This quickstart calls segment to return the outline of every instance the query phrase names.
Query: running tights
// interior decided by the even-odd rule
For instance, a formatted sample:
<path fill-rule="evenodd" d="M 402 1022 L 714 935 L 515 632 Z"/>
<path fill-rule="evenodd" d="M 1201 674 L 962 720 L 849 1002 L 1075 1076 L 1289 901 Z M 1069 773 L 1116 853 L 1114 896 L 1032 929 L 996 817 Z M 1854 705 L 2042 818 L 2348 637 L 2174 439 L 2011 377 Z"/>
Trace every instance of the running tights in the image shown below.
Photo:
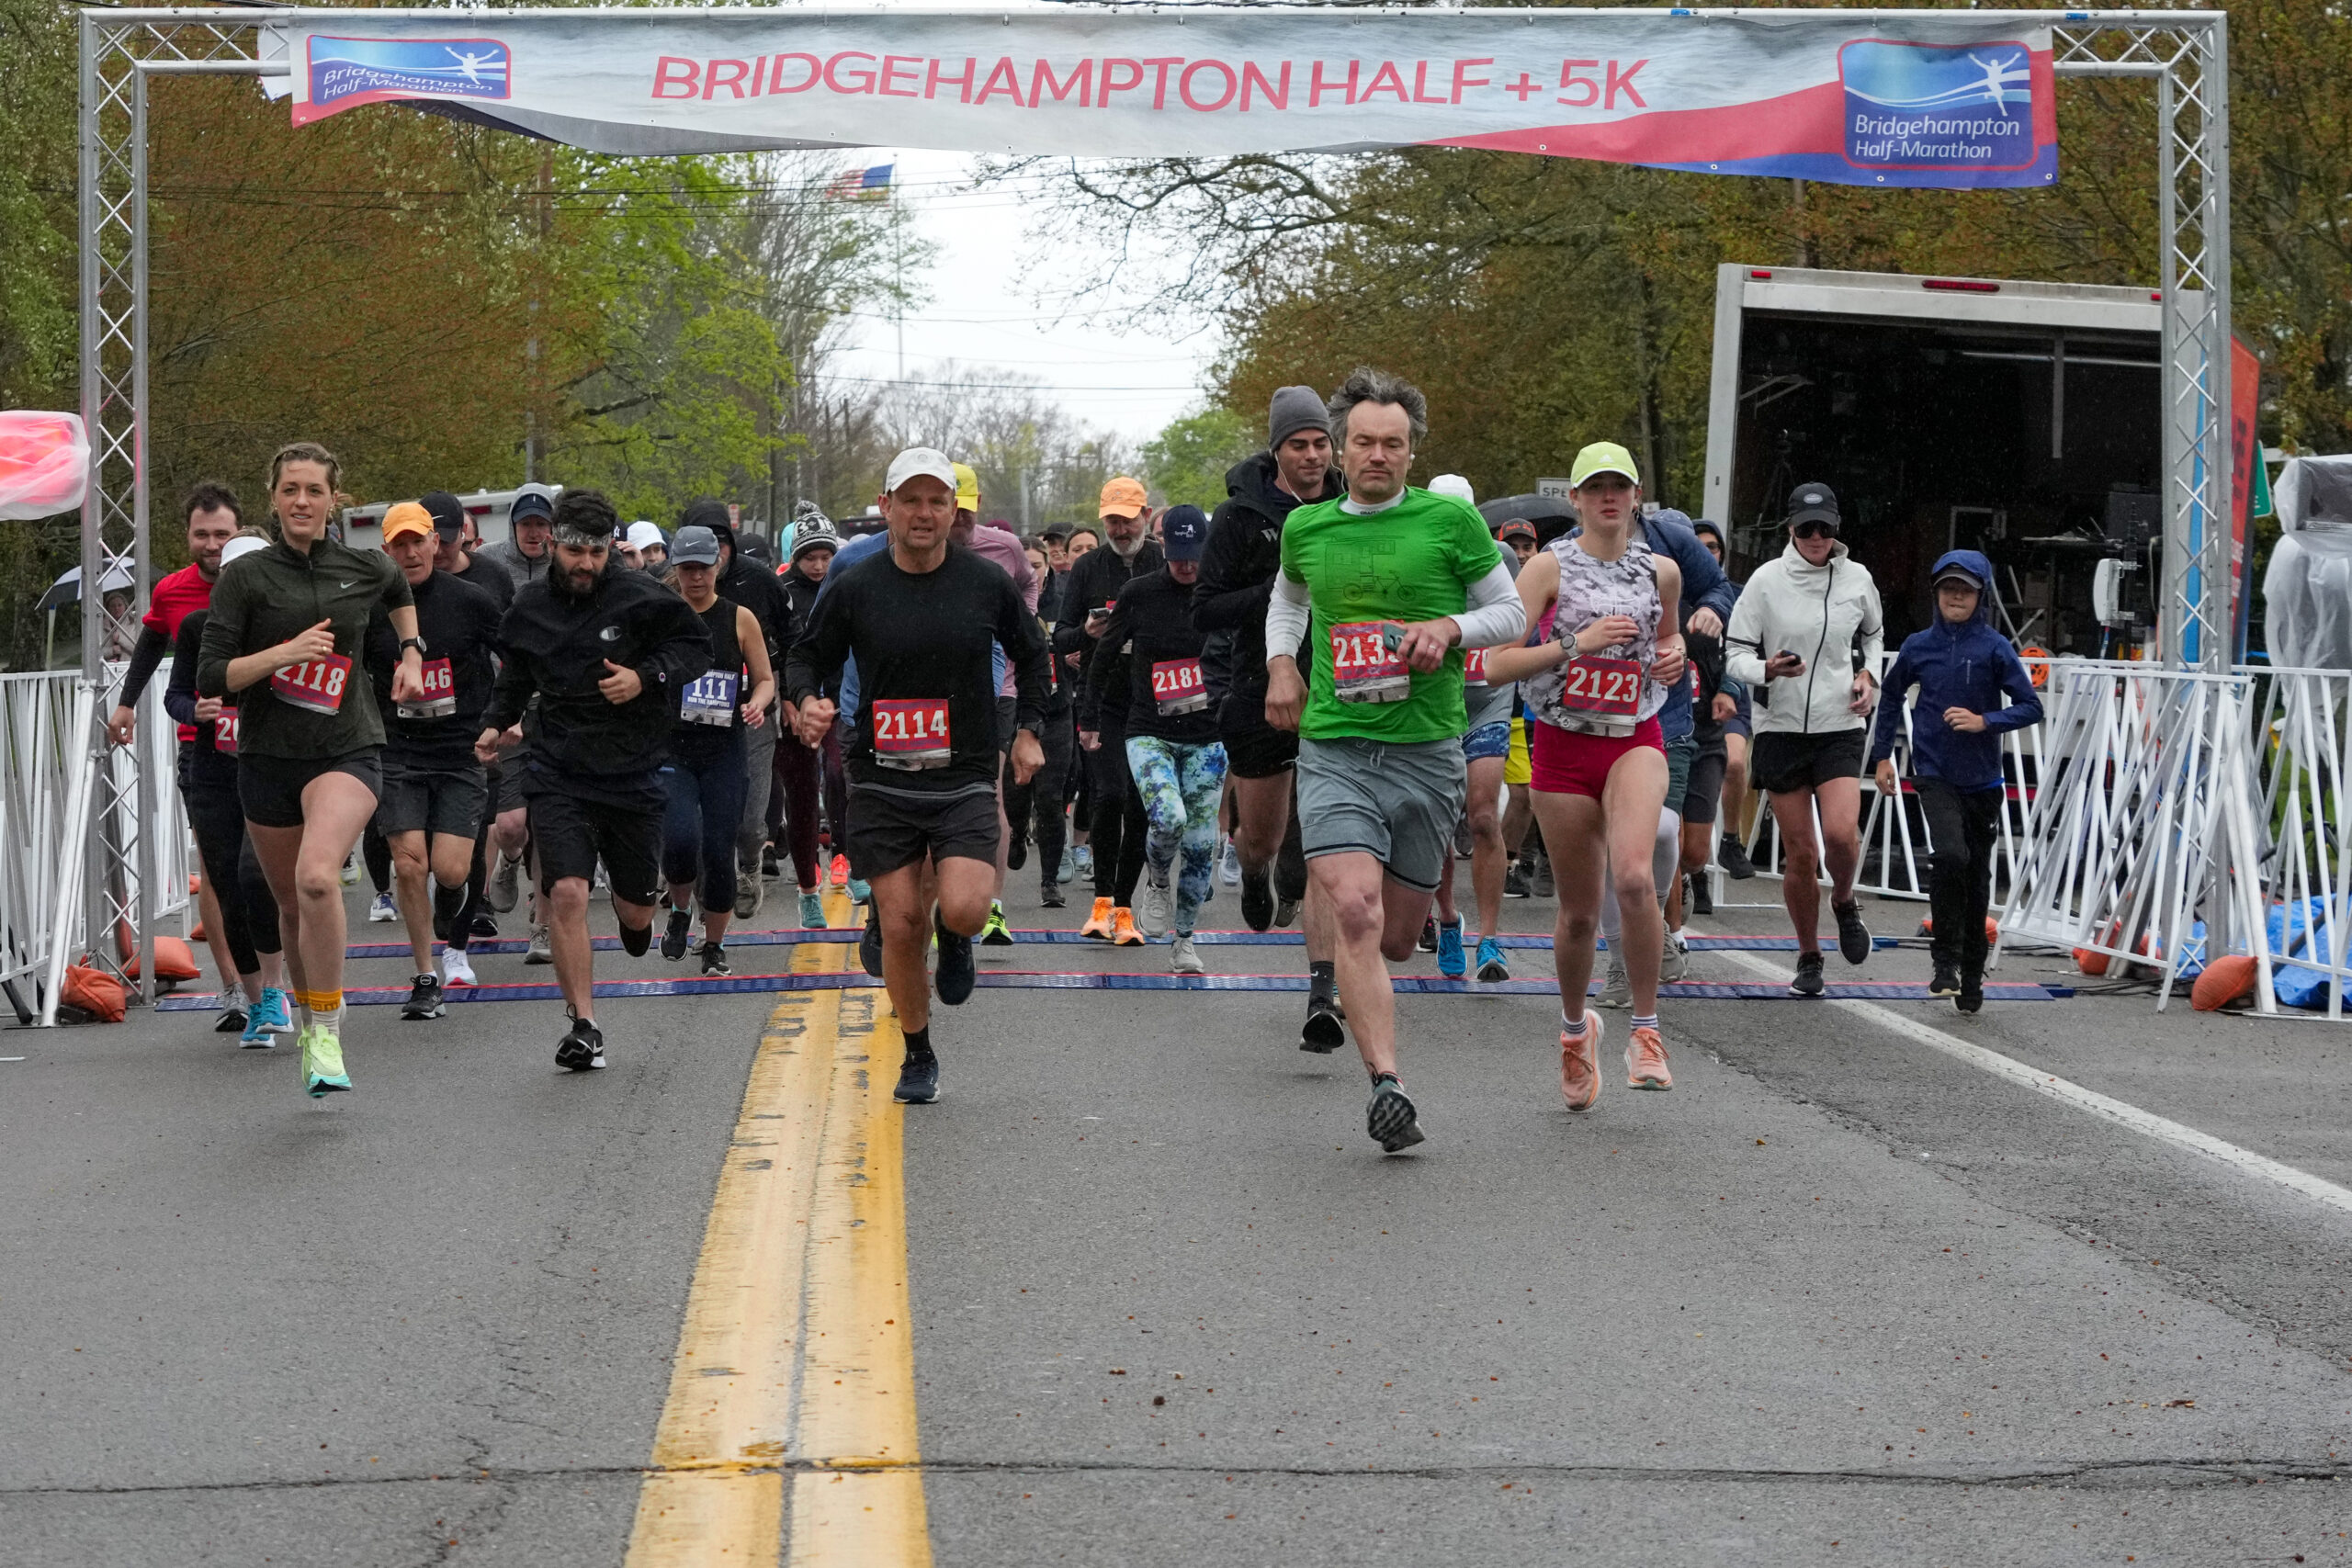
<path fill-rule="evenodd" d="M 278 907 L 268 887 L 245 831 L 243 812 L 234 783 L 184 784 L 183 796 L 198 844 L 203 876 L 214 890 L 222 922 L 222 934 L 240 976 L 257 973 L 260 956 L 281 952 Z"/>
<path fill-rule="evenodd" d="M 1126 759 L 1148 823 L 1145 856 L 1155 875 L 1166 876 L 1181 854 L 1181 867 L 1176 868 L 1173 930 L 1183 936 L 1193 933 L 1198 909 L 1209 894 L 1220 840 L 1218 815 L 1227 768 L 1226 751 L 1221 742 L 1188 745 L 1148 737 L 1133 737 L 1125 741 Z"/>
<path fill-rule="evenodd" d="M 790 734 L 780 735 L 775 749 L 775 770 L 778 788 L 772 796 L 771 817 L 775 817 L 775 803 L 781 802 L 782 822 L 777 840 L 787 844 L 799 887 L 817 887 L 823 871 L 820 848 L 820 787 L 825 761 L 820 750 L 810 748 Z M 828 734 L 827 745 L 833 744 L 833 735 Z"/>
<path fill-rule="evenodd" d="M 1055 880 L 1067 840 L 1067 820 L 1064 814 L 1076 734 L 1066 716 L 1048 716 L 1041 740 L 1045 762 L 1025 784 L 1014 782 L 1009 755 L 1001 782 L 1004 808 L 1012 831 L 1019 836 L 1032 821 L 1042 881 Z"/>
<path fill-rule="evenodd" d="M 1148 823 L 1127 767 L 1125 735 L 1106 728 L 1100 733 L 1100 748 L 1085 754 L 1093 807 L 1091 843 L 1095 871 L 1095 897 L 1112 897 L 1116 908 L 1131 907 L 1135 888 L 1141 876 Z"/>
<path fill-rule="evenodd" d="M 1677 813 L 1661 808 L 1652 859 L 1654 884 L 1662 897 L 1679 866 L 1680 818 Z M 1622 961 L 1622 914 L 1616 896 L 1613 876 L 1604 877 L 1600 918 L 1602 931 L 1612 953 Z"/>
<path fill-rule="evenodd" d="M 743 747 L 734 746 L 714 757 L 695 762 L 675 758 L 660 771 L 667 799 L 663 826 L 662 870 L 665 880 L 673 885 L 696 883 L 703 909 L 707 913 L 732 912 L 737 892 L 737 840 L 745 805 L 747 761 Z M 750 874 L 760 874 L 754 859 Z"/>

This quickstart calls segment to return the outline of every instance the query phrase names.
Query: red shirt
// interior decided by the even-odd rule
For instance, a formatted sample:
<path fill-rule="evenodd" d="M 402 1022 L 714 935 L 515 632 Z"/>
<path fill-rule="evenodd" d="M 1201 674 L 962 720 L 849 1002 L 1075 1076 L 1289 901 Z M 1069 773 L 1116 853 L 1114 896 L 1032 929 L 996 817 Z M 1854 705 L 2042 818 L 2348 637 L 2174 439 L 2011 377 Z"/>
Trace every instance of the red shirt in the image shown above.
<path fill-rule="evenodd" d="M 161 633 L 167 640 L 175 638 L 182 622 L 195 611 L 209 609 L 213 584 L 202 575 L 198 566 L 193 563 L 157 581 L 152 588 L 150 608 L 142 618 L 142 627 Z M 188 725 L 177 726 L 177 737 L 183 743 L 195 740 L 195 729 Z"/>
<path fill-rule="evenodd" d="M 181 622 L 192 612 L 209 608 L 213 585 L 193 563 L 161 579 L 152 587 L 150 609 L 142 618 L 142 626 L 160 632 L 167 639 L 175 637 Z"/>

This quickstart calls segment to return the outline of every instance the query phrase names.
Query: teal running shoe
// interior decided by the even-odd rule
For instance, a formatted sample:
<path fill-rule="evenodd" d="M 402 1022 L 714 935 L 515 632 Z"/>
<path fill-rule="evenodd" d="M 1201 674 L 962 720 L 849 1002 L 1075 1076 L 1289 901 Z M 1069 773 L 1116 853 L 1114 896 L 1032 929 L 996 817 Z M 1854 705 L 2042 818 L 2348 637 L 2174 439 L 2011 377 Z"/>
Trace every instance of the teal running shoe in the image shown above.
<path fill-rule="evenodd" d="M 799 896 L 799 924 L 804 929 L 825 929 L 827 925 L 822 894 L 815 891 L 804 891 Z"/>
<path fill-rule="evenodd" d="M 1438 925 L 1436 949 L 1438 968 L 1442 976 L 1452 979 L 1462 979 L 1466 973 L 1463 922 L 1457 918 L 1454 921 Z"/>
<path fill-rule="evenodd" d="M 1510 980 L 1510 975 L 1499 941 L 1492 936 L 1482 936 L 1477 948 L 1477 979 L 1483 983 L 1493 983 Z"/>
<path fill-rule="evenodd" d="M 353 1087 L 345 1067 L 338 1036 L 322 1026 L 314 1025 L 301 1034 L 306 1094 L 314 1099 L 322 1098 L 331 1092 L 349 1091 Z"/>
<path fill-rule="evenodd" d="M 247 1023 L 240 1037 L 240 1046 L 249 1049 L 274 1049 L 276 1034 L 292 1032 L 289 1001 L 286 992 L 277 987 L 265 987 L 261 998 L 248 1010 Z"/>
<path fill-rule="evenodd" d="M 854 903 L 863 905 L 871 904 L 871 892 L 870 884 L 864 880 L 852 876 L 847 885 L 848 895 Z"/>

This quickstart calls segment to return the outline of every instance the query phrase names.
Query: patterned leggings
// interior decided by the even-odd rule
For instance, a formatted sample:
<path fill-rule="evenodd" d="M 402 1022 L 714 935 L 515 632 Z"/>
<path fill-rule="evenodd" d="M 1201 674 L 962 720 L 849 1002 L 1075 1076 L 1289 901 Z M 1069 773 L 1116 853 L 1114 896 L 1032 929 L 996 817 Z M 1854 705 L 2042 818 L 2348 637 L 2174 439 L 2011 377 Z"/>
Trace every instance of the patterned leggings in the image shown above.
<path fill-rule="evenodd" d="M 1227 753 L 1221 742 L 1191 745 L 1146 737 L 1130 737 L 1125 741 L 1129 767 L 1149 825 L 1145 858 L 1154 878 L 1166 875 L 1182 851 L 1182 864 L 1176 877 L 1176 906 L 1172 925 L 1176 934 L 1192 934 L 1199 908 L 1208 896 L 1219 839 L 1217 814 L 1227 771 Z"/>

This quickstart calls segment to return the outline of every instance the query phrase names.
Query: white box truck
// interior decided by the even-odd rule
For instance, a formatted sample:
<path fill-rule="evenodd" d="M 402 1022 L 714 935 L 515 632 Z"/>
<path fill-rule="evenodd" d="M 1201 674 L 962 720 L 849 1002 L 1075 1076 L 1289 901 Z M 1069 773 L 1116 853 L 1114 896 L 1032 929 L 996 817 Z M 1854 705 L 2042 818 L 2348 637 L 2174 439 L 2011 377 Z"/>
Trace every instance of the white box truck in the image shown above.
<path fill-rule="evenodd" d="M 2161 541 L 2161 305 L 2150 289 L 1967 277 L 1935 277 L 1725 264 L 1719 270 L 1702 513 L 1731 532 L 1737 577 L 1784 547 L 1780 522 L 1795 484 L 1826 481 L 1841 499 L 1846 545 L 1880 582 L 1891 646 L 1931 620 L 1931 563 L 1950 547 L 1980 548 L 1994 561 L 2009 630 L 2019 641 L 2064 653 L 2122 652 L 2144 629 Z M 2110 558 L 2135 568 L 2121 576 L 2131 624 L 2104 627 L 2091 607 L 2098 563 Z"/>

